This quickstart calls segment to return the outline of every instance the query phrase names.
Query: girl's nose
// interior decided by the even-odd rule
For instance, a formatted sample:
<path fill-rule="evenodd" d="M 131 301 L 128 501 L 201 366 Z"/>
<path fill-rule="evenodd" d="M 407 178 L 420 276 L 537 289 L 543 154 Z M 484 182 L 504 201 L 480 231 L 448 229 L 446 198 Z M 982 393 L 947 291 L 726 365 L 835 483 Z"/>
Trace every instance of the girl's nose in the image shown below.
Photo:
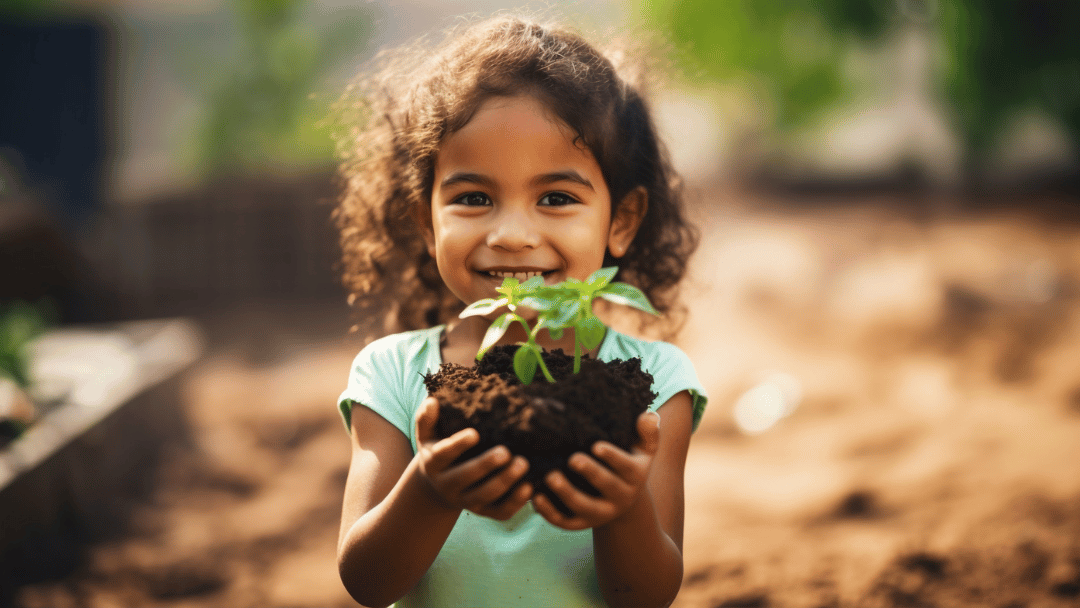
<path fill-rule="evenodd" d="M 487 238 L 487 247 L 512 252 L 539 247 L 541 238 L 536 226 L 524 212 L 513 211 L 500 214 L 495 224 L 490 231 Z"/>

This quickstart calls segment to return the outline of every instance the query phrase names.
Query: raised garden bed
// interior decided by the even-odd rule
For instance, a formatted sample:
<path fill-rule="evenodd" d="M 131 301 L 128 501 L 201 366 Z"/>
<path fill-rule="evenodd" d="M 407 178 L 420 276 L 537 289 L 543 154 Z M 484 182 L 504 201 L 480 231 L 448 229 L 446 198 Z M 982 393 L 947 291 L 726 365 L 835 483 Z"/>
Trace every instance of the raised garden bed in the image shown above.
<path fill-rule="evenodd" d="M 41 547 L 43 538 L 65 537 L 73 542 L 108 535 L 124 519 L 134 496 L 145 490 L 164 451 L 184 438 L 186 425 L 179 398 L 180 374 L 198 358 L 203 349 L 203 338 L 196 324 L 186 319 L 166 319 L 58 329 L 41 336 L 32 346 L 31 369 L 39 415 L 22 435 L 0 450 L 0 571 L 33 568 L 35 547 Z"/>

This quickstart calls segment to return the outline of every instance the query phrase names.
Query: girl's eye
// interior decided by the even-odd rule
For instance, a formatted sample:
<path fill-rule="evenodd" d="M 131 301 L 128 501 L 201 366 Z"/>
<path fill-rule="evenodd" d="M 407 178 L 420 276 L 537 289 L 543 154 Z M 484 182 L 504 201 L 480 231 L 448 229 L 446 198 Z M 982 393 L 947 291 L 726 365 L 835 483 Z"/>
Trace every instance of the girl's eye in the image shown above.
<path fill-rule="evenodd" d="M 543 206 L 559 207 L 577 203 L 580 202 L 568 195 L 560 192 L 554 192 L 545 195 L 540 199 L 539 204 Z"/>
<path fill-rule="evenodd" d="M 491 202 L 488 196 L 482 193 L 476 192 L 472 192 L 463 195 L 454 200 L 452 204 L 459 204 L 467 206 L 489 206 Z"/>

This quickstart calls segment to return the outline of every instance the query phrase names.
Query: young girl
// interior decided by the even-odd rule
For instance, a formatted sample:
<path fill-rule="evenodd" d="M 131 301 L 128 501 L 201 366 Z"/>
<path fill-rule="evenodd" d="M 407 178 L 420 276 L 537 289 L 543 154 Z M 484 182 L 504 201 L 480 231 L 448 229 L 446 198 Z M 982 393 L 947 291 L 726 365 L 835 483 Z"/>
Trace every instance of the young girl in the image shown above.
<path fill-rule="evenodd" d="M 348 142 L 354 154 L 343 166 L 348 187 L 335 216 L 342 235 L 345 276 L 355 304 L 368 311 L 393 298 L 399 324 L 414 330 L 373 341 L 358 354 L 339 405 L 352 437 L 353 454 L 345 492 L 338 556 L 341 578 L 354 599 L 367 606 L 625 606 L 665 606 L 675 598 L 682 580 L 683 474 L 690 435 L 707 400 L 688 358 L 670 343 L 641 341 L 610 329 L 592 356 L 605 360 L 640 357 L 659 397 L 638 421 L 641 443 L 628 452 L 602 441 L 571 458 L 568 465 L 600 490 L 599 497 L 579 491 L 557 470 L 544 479 L 575 515 L 567 517 L 521 479 L 530 464 L 501 445 L 460 464 L 454 460 L 479 440 L 473 428 L 438 441 L 433 435 L 438 403 L 427 395 L 421 376 L 447 361 L 470 366 L 493 316 L 456 319 L 463 305 L 494 295 L 503 278 L 542 275 L 550 285 L 571 277 L 582 279 L 603 266 L 620 266 L 618 279 L 638 285 L 661 311 L 669 312 L 697 236 L 683 217 L 681 197 L 642 97 L 599 52 L 574 33 L 502 16 L 459 31 L 433 53 L 392 62 L 360 91 L 358 106 L 368 118 Z M 543 347 L 571 350 L 574 336 L 568 331 L 558 341 L 541 332 Z M 524 333 L 511 328 L 502 343 L 523 341 Z"/>

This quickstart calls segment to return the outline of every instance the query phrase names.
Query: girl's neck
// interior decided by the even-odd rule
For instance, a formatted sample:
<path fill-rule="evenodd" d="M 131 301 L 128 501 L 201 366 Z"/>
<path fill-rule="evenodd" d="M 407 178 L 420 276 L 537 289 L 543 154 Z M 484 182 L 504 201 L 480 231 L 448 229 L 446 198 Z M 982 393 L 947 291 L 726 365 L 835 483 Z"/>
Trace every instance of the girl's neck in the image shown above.
<path fill-rule="evenodd" d="M 490 321 L 481 317 L 469 317 L 448 324 L 441 347 L 443 362 L 469 366 L 475 362 L 476 354 L 491 323 Z M 546 350 L 562 349 L 566 354 L 574 353 L 574 329 L 567 329 L 559 340 L 553 339 L 545 329 L 538 334 L 536 342 Z M 512 344 L 526 341 L 527 336 L 523 327 L 517 323 L 513 323 L 497 344 L 501 345 Z M 598 348 L 585 352 L 594 358 L 597 354 Z"/>

